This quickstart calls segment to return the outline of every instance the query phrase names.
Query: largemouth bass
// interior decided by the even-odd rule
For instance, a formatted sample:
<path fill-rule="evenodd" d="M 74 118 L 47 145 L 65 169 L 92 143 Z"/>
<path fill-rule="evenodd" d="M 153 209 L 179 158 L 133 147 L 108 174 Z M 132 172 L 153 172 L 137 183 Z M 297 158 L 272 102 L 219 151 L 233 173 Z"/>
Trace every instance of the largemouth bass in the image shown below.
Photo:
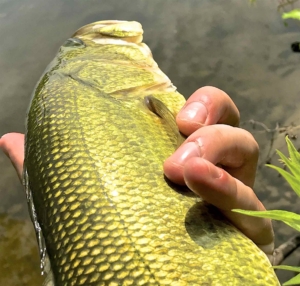
<path fill-rule="evenodd" d="M 150 49 L 142 41 L 143 30 L 139 23 L 122 21 L 100 21 L 83 27 L 64 43 L 36 87 L 28 114 L 25 154 L 25 183 L 28 201 L 38 238 L 42 259 L 42 268 L 48 253 L 54 285 L 262 285 L 280 285 L 266 256 L 257 246 L 234 227 L 213 207 L 196 198 L 191 191 L 168 182 L 163 173 L 162 165 L 164 160 L 175 151 L 180 136 L 174 117 L 186 101 L 153 60 Z"/>

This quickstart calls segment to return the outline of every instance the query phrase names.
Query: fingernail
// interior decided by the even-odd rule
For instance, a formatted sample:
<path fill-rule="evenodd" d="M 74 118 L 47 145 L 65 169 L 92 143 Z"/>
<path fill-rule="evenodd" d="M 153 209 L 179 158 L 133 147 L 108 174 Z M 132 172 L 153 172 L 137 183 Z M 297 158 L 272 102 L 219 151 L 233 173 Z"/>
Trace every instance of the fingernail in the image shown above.
<path fill-rule="evenodd" d="M 195 122 L 204 124 L 206 120 L 207 116 L 207 110 L 205 106 L 205 105 L 200 102 L 193 102 L 189 104 L 188 104 L 184 109 L 180 111 L 178 115 L 181 119 L 186 120 L 194 121 Z"/>
<path fill-rule="evenodd" d="M 199 146 L 194 142 L 188 142 L 177 149 L 173 155 L 168 159 L 174 162 L 173 163 L 180 165 L 182 165 L 189 159 L 193 157 L 200 157 L 201 153 L 201 150 Z"/>

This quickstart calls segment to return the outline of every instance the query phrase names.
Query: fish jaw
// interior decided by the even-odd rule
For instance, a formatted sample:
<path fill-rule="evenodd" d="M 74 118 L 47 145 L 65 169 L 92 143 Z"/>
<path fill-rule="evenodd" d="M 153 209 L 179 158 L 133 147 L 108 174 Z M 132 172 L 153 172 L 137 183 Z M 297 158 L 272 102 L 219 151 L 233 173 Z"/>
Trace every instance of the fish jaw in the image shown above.
<path fill-rule="evenodd" d="M 122 21 L 114 20 L 112 21 L 100 21 L 89 24 L 84 26 L 78 30 L 74 33 L 73 37 L 77 37 L 86 39 L 90 39 L 94 41 L 98 39 L 120 39 L 130 43 L 134 43 L 138 44 L 142 42 L 143 38 L 143 30 L 141 24 L 137 22 L 133 21 Z"/>

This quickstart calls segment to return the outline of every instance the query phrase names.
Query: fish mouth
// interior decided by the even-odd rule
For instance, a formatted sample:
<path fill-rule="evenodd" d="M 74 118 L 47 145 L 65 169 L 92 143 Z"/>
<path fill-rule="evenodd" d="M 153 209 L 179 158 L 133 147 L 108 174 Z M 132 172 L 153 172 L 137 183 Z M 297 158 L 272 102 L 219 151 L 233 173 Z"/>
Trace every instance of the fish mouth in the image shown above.
<path fill-rule="evenodd" d="M 104 21 L 98 21 L 84 26 L 77 30 L 72 37 L 83 39 L 91 40 L 97 42 L 102 41 L 106 39 L 118 39 L 124 41 L 138 44 L 142 42 L 143 38 L 143 30 L 141 24 L 137 22 L 133 21 L 106 20 Z"/>

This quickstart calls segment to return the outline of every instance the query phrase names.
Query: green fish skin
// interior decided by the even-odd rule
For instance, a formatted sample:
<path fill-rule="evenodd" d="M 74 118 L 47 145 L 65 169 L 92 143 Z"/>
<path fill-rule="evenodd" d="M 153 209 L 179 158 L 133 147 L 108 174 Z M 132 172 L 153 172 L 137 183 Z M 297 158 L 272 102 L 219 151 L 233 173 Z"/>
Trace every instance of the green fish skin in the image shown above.
<path fill-rule="evenodd" d="M 28 114 L 27 125 L 24 178 L 29 206 L 36 230 L 44 268 L 46 252 L 49 257 L 55 286 L 100 285 L 205 285 L 211 286 L 224 285 L 279 285 L 277 278 L 265 254 L 221 215 L 216 208 L 203 202 L 190 191 L 169 182 L 164 177 L 162 165 L 164 160 L 173 153 L 177 145 L 179 133 L 175 125 L 174 117 L 185 102 L 184 97 L 178 93 L 168 78 L 158 67 L 152 57 L 150 49 L 142 41 L 143 30 L 139 23 L 122 21 L 100 21 L 80 28 L 61 48 L 36 87 Z"/>

